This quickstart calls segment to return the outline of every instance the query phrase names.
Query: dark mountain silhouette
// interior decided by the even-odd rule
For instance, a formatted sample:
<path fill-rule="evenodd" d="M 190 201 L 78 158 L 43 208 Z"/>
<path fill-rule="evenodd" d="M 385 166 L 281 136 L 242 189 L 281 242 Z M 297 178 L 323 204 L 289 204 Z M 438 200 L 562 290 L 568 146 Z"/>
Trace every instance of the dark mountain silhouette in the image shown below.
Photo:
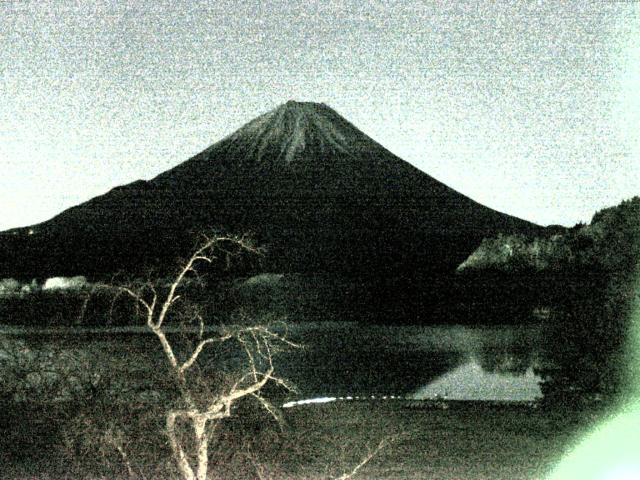
<path fill-rule="evenodd" d="M 83 274 L 92 277 L 108 275 L 118 271 L 137 273 L 150 266 L 172 264 L 177 256 L 185 255 L 193 245 L 195 232 L 212 229 L 251 234 L 268 252 L 261 267 L 265 271 L 333 273 L 385 283 L 407 284 L 437 272 L 452 272 L 476 248 L 484 237 L 504 233 L 533 233 L 542 228 L 485 207 L 455 191 L 392 154 L 324 104 L 289 102 L 259 117 L 187 161 L 149 181 L 138 181 L 116 188 L 103 195 L 65 211 L 45 223 L 0 233 L 0 275 L 25 278 Z"/>

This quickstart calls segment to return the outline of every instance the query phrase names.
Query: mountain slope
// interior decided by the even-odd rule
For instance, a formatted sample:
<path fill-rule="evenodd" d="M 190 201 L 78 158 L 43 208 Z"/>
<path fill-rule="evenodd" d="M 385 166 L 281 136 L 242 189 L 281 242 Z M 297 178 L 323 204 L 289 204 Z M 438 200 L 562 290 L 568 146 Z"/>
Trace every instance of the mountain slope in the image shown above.
<path fill-rule="evenodd" d="M 501 232 L 530 232 L 540 227 L 489 209 L 451 189 L 392 154 L 324 104 L 289 102 L 255 119 L 196 156 L 149 181 L 137 181 L 65 211 L 45 223 L 0 234 L 0 276 L 105 275 L 118 271 L 139 272 L 150 266 L 164 265 L 185 254 L 194 242 L 191 233 L 213 228 L 252 235 L 268 249 L 265 270 L 308 272 L 333 272 L 361 277 L 413 279 L 434 271 L 452 271 L 486 237 Z"/>

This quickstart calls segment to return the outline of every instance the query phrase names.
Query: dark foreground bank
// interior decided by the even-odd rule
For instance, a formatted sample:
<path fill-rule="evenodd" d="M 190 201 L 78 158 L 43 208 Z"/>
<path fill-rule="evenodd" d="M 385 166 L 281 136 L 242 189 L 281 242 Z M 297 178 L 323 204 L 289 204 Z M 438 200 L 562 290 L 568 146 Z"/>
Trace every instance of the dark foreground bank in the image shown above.
<path fill-rule="evenodd" d="M 542 479 L 583 430 L 605 416 L 600 407 L 593 405 L 553 406 L 522 404 L 495 404 L 483 402 L 451 402 L 444 404 L 392 401 L 364 401 L 302 406 L 283 410 L 283 421 L 281 425 L 264 417 L 241 411 L 238 416 L 216 428 L 211 457 L 211 478 L 240 479 L 330 479 L 348 473 L 383 441 L 383 447 L 352 477 L 366 479 Z M 40 409 L 25 405 L 23 409 L 3 410 L 0 444 L 0 462 L 3 478 L 74 479 L 103 478 L 178 478 L 172 468 L 161 426 L 149 413 L 133 405 L 111 413 L 115 416 L 129 417 L 131 424 L 138 423 L 139 438 L 127 438 L 114 429 L 108 435 L 98 427 L 99 420 L 61 408 Z M 95 438 L 82 440 L 77 432 L 96 432 Z M 127 453 L 131 471 L 124 465 L 122 452 Z"/>

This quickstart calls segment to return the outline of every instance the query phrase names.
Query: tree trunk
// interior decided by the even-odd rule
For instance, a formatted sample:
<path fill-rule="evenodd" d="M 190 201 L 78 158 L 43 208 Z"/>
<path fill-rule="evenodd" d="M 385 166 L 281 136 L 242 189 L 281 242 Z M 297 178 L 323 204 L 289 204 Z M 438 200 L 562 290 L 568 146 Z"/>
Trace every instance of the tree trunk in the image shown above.
<path fill-rule="evenodd" d="M 197 480 L 206 480 L 208 468 L 208 436 L 206 433 L 206 429 L 207 419 L 202 417 L 195 417 L 193 420 L 196 440 L 197 456 Z"/>
<path fill-rule="evenodd" d="M 169 438 L 170 444 L 175 461 L 181 476 L 183 480 L 196 480 L 193 470 L 176 436 L 175 423 L 177 415 L 173 412 L 169 412 L 166 419 L 167 434 Z"/>

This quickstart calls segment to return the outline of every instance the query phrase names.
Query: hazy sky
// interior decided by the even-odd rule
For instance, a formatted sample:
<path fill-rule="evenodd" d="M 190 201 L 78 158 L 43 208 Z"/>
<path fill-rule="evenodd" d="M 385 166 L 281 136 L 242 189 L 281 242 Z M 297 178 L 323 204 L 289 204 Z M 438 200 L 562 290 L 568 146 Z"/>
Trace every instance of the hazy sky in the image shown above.
<path fill-rule="evenodd" d="M 0 0 L 0 229 L 40 222 L 111 187 L 141 178 L 149 178 L 187 159 L 248 121 L 290 99 L 325 102 L 393 152 L 461 192 L 489 206 L 542 224 L 587 221 L 595 210 L 640 193 L 640 3 L 631 1 L 399 2 L 341 2 L 142 1 Z"/>

